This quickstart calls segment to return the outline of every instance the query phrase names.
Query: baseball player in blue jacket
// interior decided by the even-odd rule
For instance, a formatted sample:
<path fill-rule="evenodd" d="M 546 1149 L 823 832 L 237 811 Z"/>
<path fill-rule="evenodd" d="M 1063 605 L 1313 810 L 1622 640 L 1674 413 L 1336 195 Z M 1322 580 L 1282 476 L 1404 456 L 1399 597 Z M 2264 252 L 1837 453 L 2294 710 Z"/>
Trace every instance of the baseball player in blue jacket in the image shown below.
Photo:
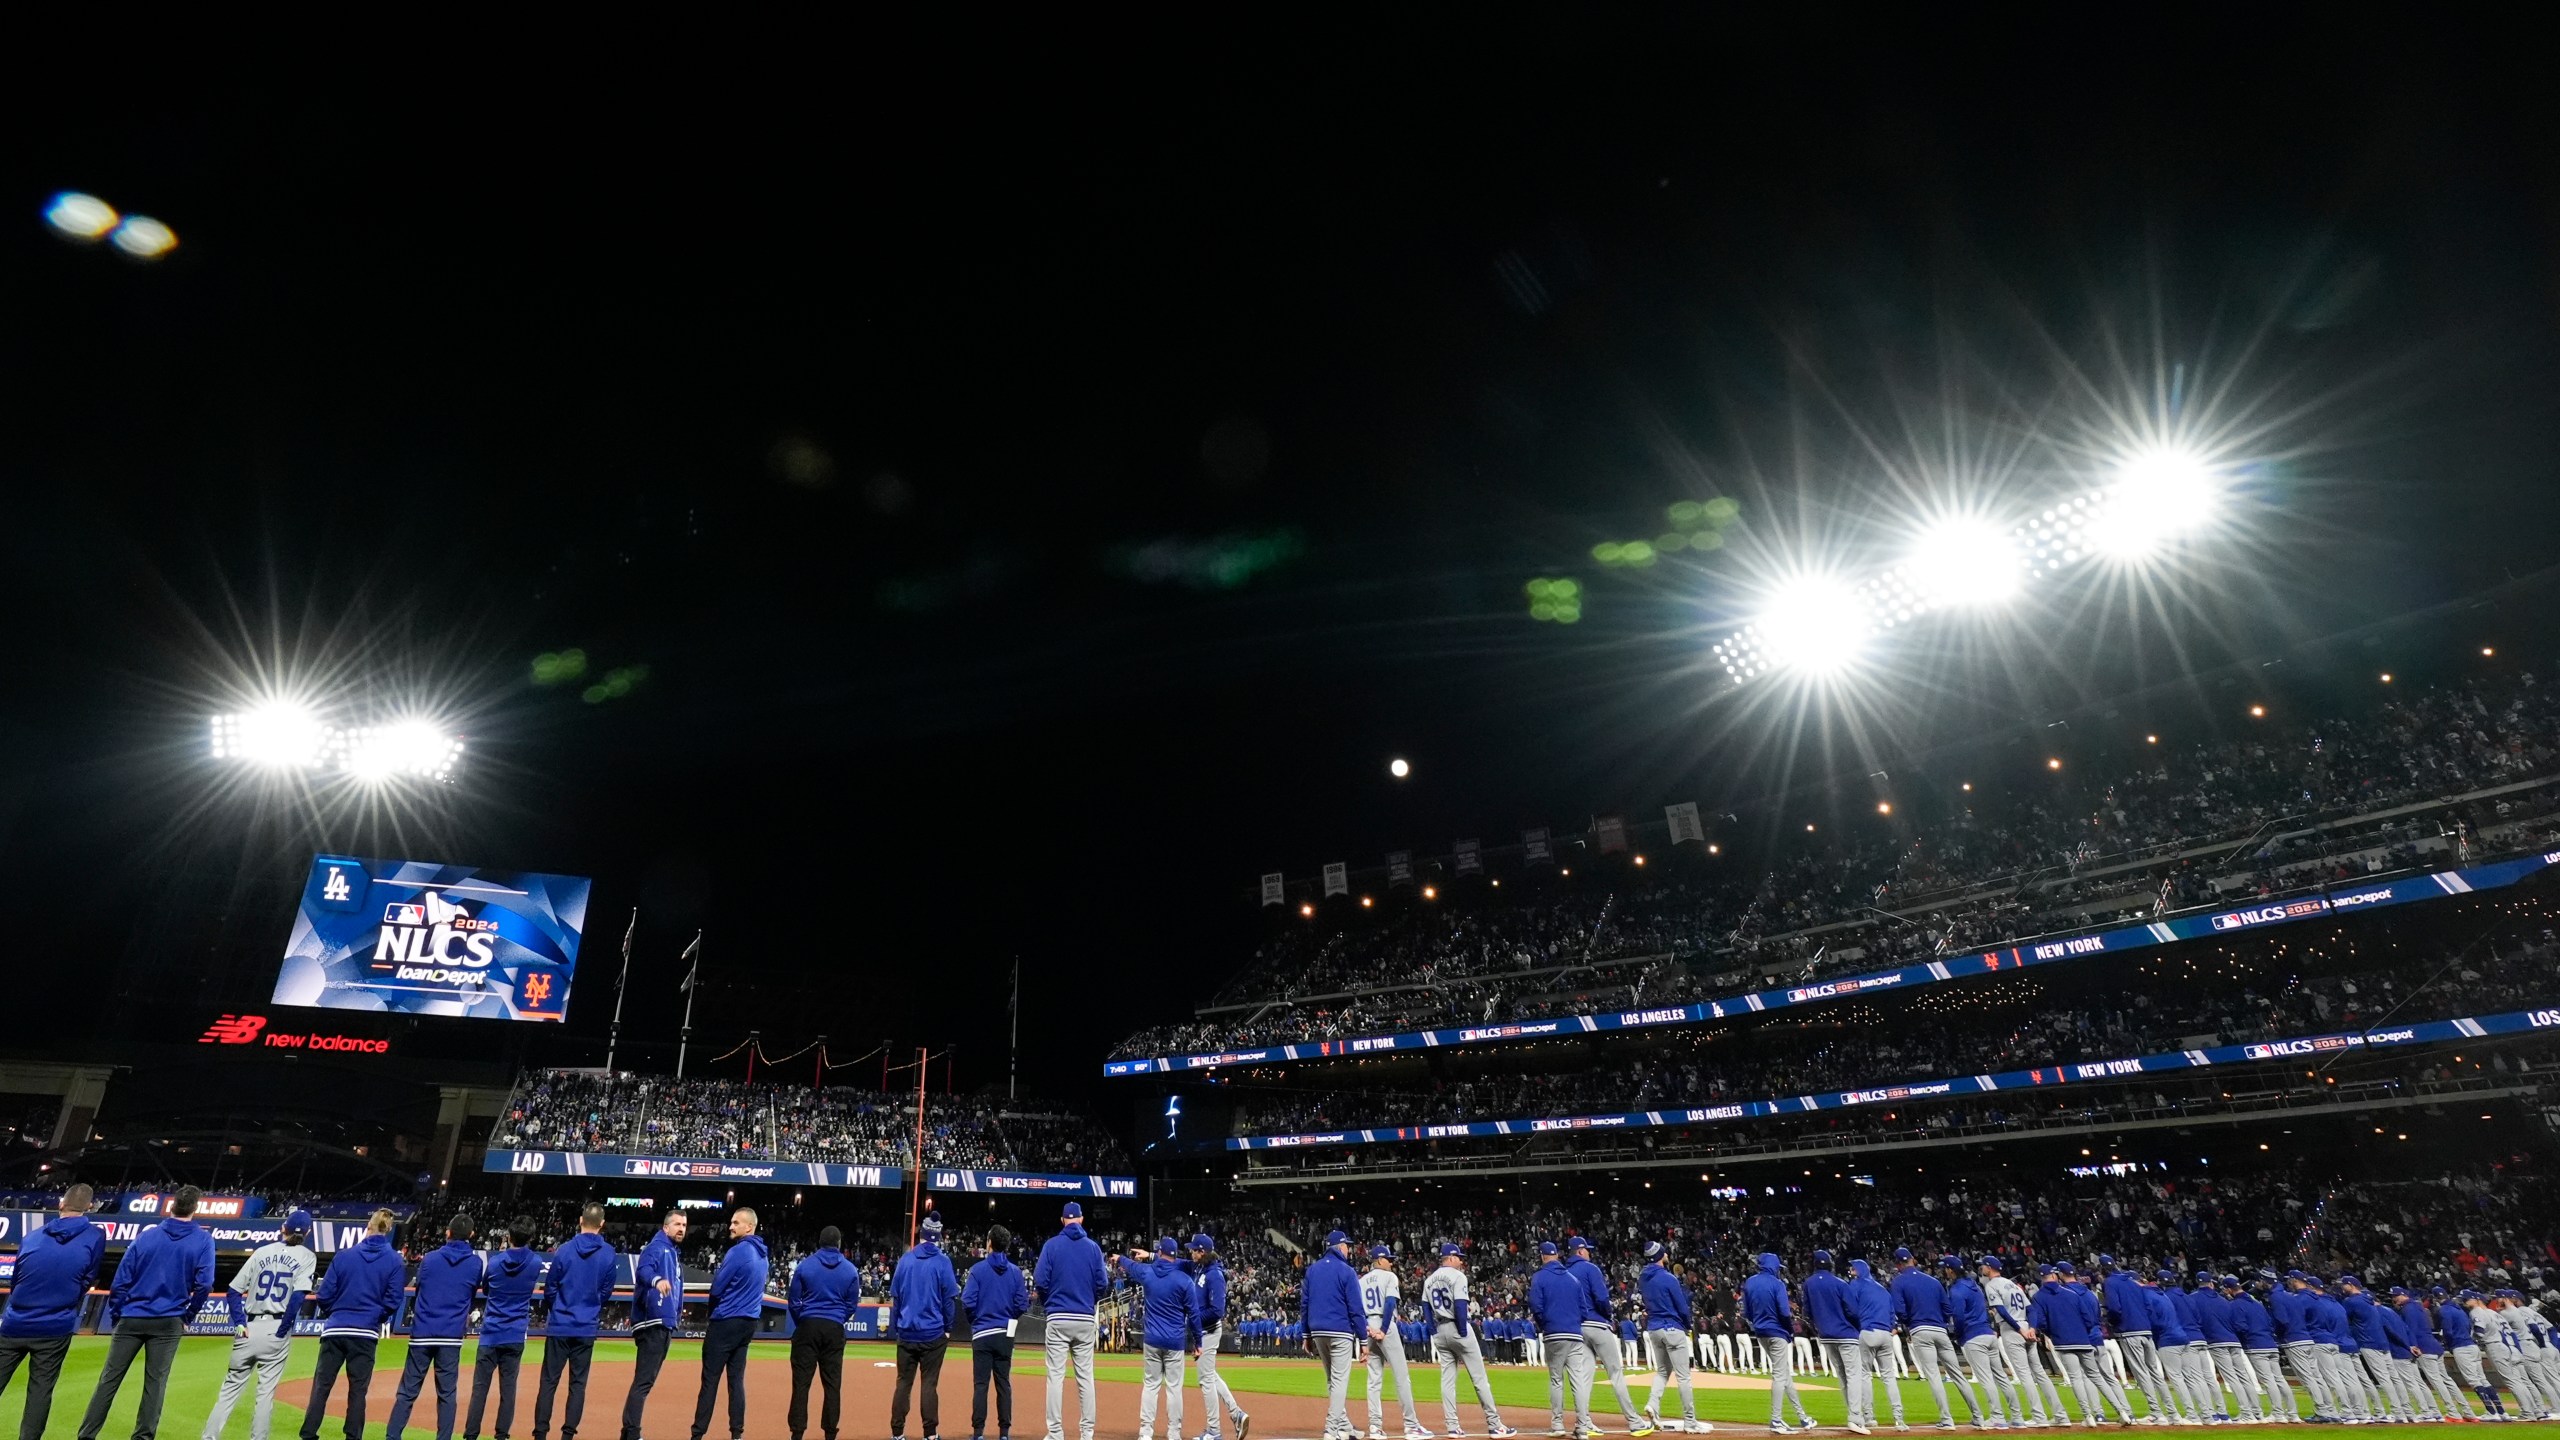
<path fill-rule="evenodd" d="M 1566 1434 L 1566 1402 L 1569 1394 L 1573 1408 L 1574 1423 L 1571 1434 L 1576 1440 L 1599 1433 L 1589 1410 L 1594 1371 L 1581 1324 L 1587 1313 L 1587 1296 L 1580 1282 L 1560 1258 L 1557 1245 L 1550 1240 L 1538 1246 L 1543 1262 L 1531 1279 L 1526 1296 L 1541 1339 L 1549 1371 L 1552 1433 Z"/>
<path fill-rule="evenodd" d="M 1833 1251 L 1818 1248 L 1812 1254 L 1813 1271 L 1802 1284 L 1806 1316 L 1834 1374 L 1840 1379 L 1848 1428 L 1854 1433 L 1869 1433 L 1866 1427 L 1873 1414 L 1873 1397 L 1867 1381 L 1866 1353 L 1859 1341 L 1859 1330 L 1847 1282 L 1836 1273 Z"/>
<path fill-rule="evenodd" d="M 1915 1263 L 1912 1252 L 1905 1246 L 1894 1251 L 1897 1269 L 1890 1288 L 1896 1320 L 1902 1328 L 1906 1350 L 1931 1391 L 1938 1414 L 1937 1428 L 1953 1428 L 1952 1412 L 1948 1404 L 1946 1380 L 1953 1377 L 1971 1422 L 1986 1418 L 1976 1397 L 1958 1369 L 1958 1354 L 1952 1339 L 1944 1285 Z"/>
<path fill-rule="evenodd" d="M 610 1301 L 619 1268 L 619 1255 L 601 1233 L 605 1219 L 602 1205 L 591 1202 L 581 1208 L 578 1233 L 554 1250 L 540 1286 L 547 1303 L 545 1347 L 533 1415 L 533 1440 L 543 1440 L 550 1432 L 553 1408 L 565 1372 L 567 1391 L 560 1420 L 563 1434 L 573 1436 L 580 1426 L 594 1343 L 604 1307 Z"/>
<path fill-rule="evenodd" d="M 1093 1440 L 1097 1416 L 1093 1377 L 1095 1348 L 1098 1340 L 1097 1303 L 1109 1286 L 1107 1264 L 1098 1244 L 1085 1232 L 1082 1204 L 1070 1201 L 1063 1207 L 1061 1232 L 1043 1244 L 1031 1283 L 1045 1310 L 1046 1440 L 1064 1440 L 1064 1386 L 1070 1369 L 1075 1376 L 1079 1401 L 1080 1440 Z"/>
<path fill-rule="evenodd" d="M 641 1440 L 642 1415 L 661 1371 L 679 1321 L 684 1297 L 682 1267 L 678 1246 L 686 1239 L 690 1221 L 682 1209 L 671 1209 L 663 1216 L 661 1226 L 635 1259 L 631 1330 L 635 1348 L 634 1367 L 621 1418 L 620 1440 Z"/>
<path fill-rule="evenodd" d="M 1944 1284 L 1953 1343 L 1968 1363 L 1987 1403 L 1987 1424 L 1992 1428 L 2006 1428 L 2011 1424 L 2024 1425 L 2024 1411 L 2009 1415 L 1998 1378 L 2001 1366 L 1997 1339 L 1983 1290 L 1967 1272 L 1960 1256 L 1946 1255 L 1940 1260 L 1940 1280 Z M 1969 1400 L 1973 1393 L 1969 1386 L 1966 1391 Z"/>
<path fill-rule="evenodd" d="M 522 1353 L 527 1339 L 531 1307 L 544 1267 L 544 1259 L 529 1247 L 535 1231 L 531 1220 L 520 1216 L 493 1237 L 483 1276 L 483 1311 L 474 1362 L 472 1390 L 464 1421 L 465 1440 L 479 1440 L 483 1409 L 494 1373 L 499 1384 L 495 1433 L 503 1438 L 512 1434 Z M 501 1234 L 509 1242 L 506 1249 L 495 1248 Z"/>
<path fill-rule="evenodd" d="M 1302 1306 L 1309 1348 L 1325 1367 L 1328 1405 L 1324 1440 L 1352 1440 L 1355 1435 L 1348 1413 L 1349 1375 L 1360 1354 L 1360 1339 L 1366 1334 L 1358 1278 L 1348 1260 L 1350 1241 L 1345 1231 L 1333 1230 L 1325 1237 L 1323 1253 L 1307 1266 L 1302 1278 Z"/>
<path fill-rule="evenodd" d="M 22 1239 L 5 1317 L 0 1317 L 0 1393 L 4 1393 L 21 1360 L 27 1362 L 30 1378 L 21 1420 L 21 1440 L 42 1440 L 61 1366 L 103 1259 L 104 1232 L 86 1217 L 95 1197 L 92 1186 L 78 1183 L 65 1189 L 56 1217 Z M 283 1366 L 279 1355 L 262 1384 L 258 1440 L 266 1440 L 264 1417 Z M 239 1389 L 226 1382 L 225 1395 L 235 1399 Z"/>
<path fill-rule="evenodd" d="M 1639 1275 L 1638 1288 L 1644 1307 L 1643 1340 L 1652 1379 L 1644 1416 L 1648 1428 L 1662 1427 L 1661 1405 L 1665 1379 L 1677 1382 L 1682 1415 L 1674 1428 L 1685 1433 L 1701 1429 L 1694 1402 L 1692 1331 L 1695 1313 L 1687 1289 L 1667 1265 L 1667 1247 L 1658 1239 L 1644 1246 L 1645 1264 Z"/>
<path fill-rule="evenodd" d="M 345 1440 L 363 1440 L 367 1394 L 380 1332 L 397 1314 L 403 1297 L 404 1265 L 390 1241 L 395 1219 L 388 1209 L 374 1211 L 361 1244 L 336 1251 L 315 1295 L 315 1303 L 327 1316 L 301 1433 L 303 1440 L 318 1440 L 332 1386 L 342 1370 L 347 1383 L 344 1428 Z"/>
<path fill-rule="evenodd" d="M 1566 1242 L 1571 1258 L 1568 1266 L 1584 1289 L 1587 1301 L 1583 1332 L 1586 1346 L 1600 1370 L 1605 1371 L 1621 1413 L 1628 1418 L 1630 1436 L 1639 1437 L 1653 1432 L 1634 1404 L 1625 1380 L 1624 1356 L 1611 1327 L 1610 1291 L 1606 1276 L 1592 1260 L 1590 1241 L 1577 1234 Z"/>
<path fill-rule="evenodd" d="M 1815 1428 L 1793 1381 L 1793 1312 L 1781 1272 L 1780 1256 L 1763 1252 L 1758 1258 L 1756 1271 L 1742 1286 L 1743 1317 L 1760 1346 L 1771 1378 L 1771 1427 L 1774 1434 L 1791 1434 Z M 1790 1406 L 1801 1423 L 1790 1424 L 1787 1417 Z"/>
<path fill-rule="evenodd" d="M 1867 1260 L 1854 1258 L 1850 1263 L 1851 1277 L 1846 1283 L 1847 1300 L 1865 1359 L 1865 1371 L 1876 1387 L 1884 1392 L 1897 1430 L 1906 1425 L 1895 1340 L 1892 1298 L 1885 1286 L 1876 1279 Z M 1875 1424 L 1878 1414 L 1870 1391 L 1864 1409 L 1865 1423 Z"/>
<path fill-rule="evenodd" d="M 845 1326 L 860 1298 L 856 1265 L 842 1253 L 842 1230 L 832 1225 L 820 1228 L 817 1249 L 797 1262 L 787 1287 L 787 1307 L 794 1324 L 790 1351 L 792 1388 L 785 1421 L 792 1440 L 800 1440 L 807 1428 L 809 1394 L 813 1379 L 821 1391 L 820 1427 L 827 1440 L 836 1440 L 841 1414 Z"/>
<path fill-rule="evenodd" d="M 1191 1236 L 1189 1270 L 1200 1292 L 1201 1330 L 1197 1364 L 1197 1379 L 1205 1412 L 1205 1428 L 1201 1440 L 1221 1440 L 1221 1416 L 1234 1420 L 1237 1440 L 1244 1440 L 1251 1420 L 1218 1372 L 1217 1358 L 1226 1341 L 1228 1328 L 1228 1281 L 1211 1236 L 1204 1232 Z"/>
<path fill-rule="evenodd" d="M 973 1366 L 972 1440 L 983 1440 L 990 1387 L 994 1388 L 1000 1440 L 1009 1440 L 1013 1414 L 1011 1369 L 1018 1324 L 1030 1307 L 1029 1285 L 1023 1271 L 1010 1258 L 1011 1232 L 1002 1225 L 991 1227 L 984 1256 L 971 1268 L 960 1301 L 970 1320 Z"/>
<path fill-rule="evenodd" d="M 409 1348 L 385 1429 L 386 1440 L 399 1440 L 431 1367 L 435 1375 L 438 1417 L 437 1440 L 451 1440 L 454 1429 L 460 1352 L 474 1297 L 482 1282 L 485 1260 L 471 1245 L 478 1231 L 469 1216 L 456 1216 L 448 1225 L 448 1243 L 421 1259 L 417 1273 Z"/>

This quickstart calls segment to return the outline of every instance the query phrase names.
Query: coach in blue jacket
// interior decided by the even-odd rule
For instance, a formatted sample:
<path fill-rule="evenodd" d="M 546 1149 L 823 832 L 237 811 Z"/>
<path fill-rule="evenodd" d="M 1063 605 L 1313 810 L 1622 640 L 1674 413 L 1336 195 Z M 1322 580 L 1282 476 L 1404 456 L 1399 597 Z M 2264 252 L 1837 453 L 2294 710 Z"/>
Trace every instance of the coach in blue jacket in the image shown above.
<path fill-rule="evenodd" d="M 1097 1420 L 1093 1372 L 1098 1335 L 1097 1304 L 1109 1285 L 1104 1254 L 1084 1229 L 1082 1205 L 1071 1200 L 1063 1206 L 1061 1231 L 1043 1245 L 1032 1281 L 1045 1313 L 1046 1431 L 1049 1440 L 1061 1440 L 1064 1435 L 1064 1385 L 1071 1369 L 1077 1385 L 1081 1437 L 1091 1440 Z"/>
<path fill-rule="evenodd" d="M 390 1240 L 395 1218 L 388 1209 L 378 1209 L 369 1217 L 363 1242 L 335 1253 L 315 1295 L 315 1305 L 327 1314 L 301 1433 L 303 1440 L 318 1440 L 332 1388 L 342 1369 L 347 1385 L 343 1433 L 346 1440 L 362 1440 L 370 1380 L 380 1333 L 398 1313 L 403 1297 L 405 1266 Z"/>
<path fill-rule="evenodd" d="M 145 1378 L 134 1434 L 146 1440 L 156 1431 L 169 1373 L 185 1325 L 209 1295 L 215 1278 L 212 1237 L 192 1220 L 202 1193 L 191 1185 L 176 1192 L 169 1204 L 169 1218 L 142 1233 L 124 1255 L 109 1294 L 106 1313 L 114 1338 L 79 1432 L 81 1440 L 95 1440 L 136 1352 L 145 1354 Z"/>
<path fill-rule="evenodd" d="M 962 1292 L 962 1306 L 969 1317 L 973 1356 L 972 1440 L 980 1440 L 984 1435 L 990 1385 L 995 1390 L 999 1435 L 1010 1437 L 1013 1414 L 1011 1367 L 1018 1321 L 1029 1311 L 1030 1299 L 1027 1279 L 1008 1253 L 1013 1235 L 1000 1224 L 988 1232 L 986 1254 L 971 1268 Z"/>
<path fill-rule="evenodd" d="M 579 1429 L 595 1337 L 618 1275 L 619 1255 L 601 1233 L 605 1218 L 601 1204 L 589 1203 L 580 1210 L 579 1233 L 554 1251 L 541 1288 L 548 1303 L 543 1360 L 531 1431 L 535 1440 L 543 1440 L 549 1431 L 556 1392 L 564 1370 L 568 1373 L 568 1389 L 561 1425 L 564 1436 L 574 1436 Z"/>
<path fill-rule="evenodd" d="M 1326 1434 L 1340 1437 L 1352 1432 L 1348 1409 L 1348 1380 L 1366 1331 L 1365 1310 L 1356 1274 L 1348 1260 L 1350 1240 L 1346 1233 L 1336 1229 L 1326 1235 L 1323 1253 L 1307 1266 L 1303 1276 L 1303 1308 L 1309 1348 L 1325 1367 L 1328 1404 Z"/>
<path fill-rule="evenodd" d="M 900 1259 L 893 1274 L 891 1327 L 896 1343 L 896 1384 L 892 1396 L 890 1434 L 897 1440 L 904 1440 L 906 1418 L 913 1388 L 920 1374 L 923 1388 L 918 1408 L 925 1436 L 939 1437 L 939 1375 L 951 1326 L 957 1314 L 959 1291 L 953 1265 L 939 1247 L 943 1222 L 929 1213 L 919 1222 L 919 1242 Z"/>
<path fill-rule="evenodd" d="M 0 1316 L 0 1393 L 4 1393 L 21 1360 L 28 1362 L 29 1382 L 20 1430 L 21 1440 L 41 1440 L 60 1369 L 103 1257 L 105 1233 L 86 1218 L 95 1194 L 88 1184 L 66 1188 L 56 1217 L 26 1239 L 19 1250 L 5 1316 Z"/>
<path fill-rule="evenodd" d="M 727 1377 L 729 1426 L 732 1440 L 742 1440 L 746 1426 L 745 1382 L 748 1352 L 761 1316 L 770 1263 L 765 1243 L 757 1233 L 758 1217 L 753 1209 L 740 1206 L 732 1215 L 729 1228 L 732 1240 L 715 1271 L 710 1293 L 710 1318 L 704 1342 L 701 1383 L 690 1433 L 693 1440 L 702 1440 L 710 1427 L 722 1377 Z"/>
<path fill-rule="evenodd" d="M 437 1440 L 451 1440 L 454 1428 L 459 1356 L 473 1299 L 481 1281 L 486 1261 L 472 1248 L 477 1226 L 468 1216 L 458 1216 L 448 1224 L 448 1243 L 423 1258 L 418 1267 L 410 1340 L 403 1371 L 385 1427 L 386 1440 L 399 1440 L 431 1364 L 435 1372 L 438 1416 Z"/>
<path fill-rule="evenodd" d="M 1755 1272 L 1742 1286 L 1743 1317 L 1759 1344 L 1770 1375 L 1772 1431 L 1788 1432 L 1787 1410 L 1791 1404 L 1808 1429 L 1812 1423 L 1793 1382 L 1793 1311 L 1781 1273 L 1780 1257 L 1773 1253 L 1760 1254 Z"/>
<path fill-rule="evenodd" d="M 678 1248 L 687 1236 L 689 1221 L 683 1209 L 670 1209 L 663 1218 L 661 1228 L 647 1243 L 635 1261 L 631 1330 L 635 1348 L 634 1370 L 623 1410 L 620 1440 L 641 1440 L 642 1416 L 677 1329 L 683 1302 L 682 1262 Z"/>
<path fill-rule="evenodd" d="M 499 1392 L 495 1434 L 504 1437 L 512 1435 L 521 1358 L 526 1341 L 532 1302 L 544 1267 L 543 1258 L 528 1247 L 534 1231 L 531 1220 L 519 1217 L 491 1236 L 492 1251 L 485 1260 L 481 1326 L 475 1357 L 472 1390 L 464 1422 L 465 1440 L 478 1440 L 492 1373 L 497 1375 Z M 509 1242 L 506 1249 L 498 1249 L 501 1239 Z"/>
<path fill-rule="evenodd" d="M 819 1231 L 817 1250 L 799 1261 L 788 1283 L 788 1308 L 794 1325 L 790 1350 L 792 1388 L 786 1424 L 792 1440 L 801 1440 L 807 1427 L 809 1390 L 813 1376 L 823 1390 L 821 1428 L 826 1440 L 837 1440 L 841 1409 L 842 1362 L 845 1344 L 845 1324 L 858 1300 L 857 1267 L 843 1255 L 841 1229 L 830 1224 Z"/>
<path fill-rule="evenodd" d="M 1581 1330 L 1588 1299 L 1578 1277 L 1561 1261 L 1554 1241 L 1538 1246 L 1544 1262 L 1533 1274 L 1525 1297 L 1548 1363 L 1553 1430 L 1564 1431 L 1568 1395 L 1572 1406 L 1575 1438 L 1598 1433 L 1589 1408 L 1595 1371 Z"/>

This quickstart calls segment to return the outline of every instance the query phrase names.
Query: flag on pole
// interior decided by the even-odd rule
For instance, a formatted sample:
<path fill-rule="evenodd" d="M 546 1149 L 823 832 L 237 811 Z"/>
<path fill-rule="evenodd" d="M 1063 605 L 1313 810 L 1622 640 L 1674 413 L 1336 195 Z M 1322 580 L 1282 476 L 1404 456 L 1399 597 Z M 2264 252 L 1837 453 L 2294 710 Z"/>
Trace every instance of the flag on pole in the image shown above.
<path fill-rule="evenodd" d="M 702 937 L 701 931 L 696 936 L 680 957 L 693 961 L 680 985 L 680 993 L 688 992 L 697 985 L 698 971 L 698 952 Z"/>
<path fill-rule="evenodd" d="M 1685 841 L 1704 842 L 1699 806 L 1693 801 L 1664 807 L 1669 829 L 1669 842 L 1674 846 Z"/>

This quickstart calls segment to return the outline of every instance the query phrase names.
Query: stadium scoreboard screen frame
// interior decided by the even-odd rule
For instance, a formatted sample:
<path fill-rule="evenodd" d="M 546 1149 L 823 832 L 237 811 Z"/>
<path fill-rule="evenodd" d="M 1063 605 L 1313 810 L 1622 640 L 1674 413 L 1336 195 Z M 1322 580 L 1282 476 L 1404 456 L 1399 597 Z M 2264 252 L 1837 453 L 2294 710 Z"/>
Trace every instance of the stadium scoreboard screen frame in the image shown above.
<path fill-rule="evenodd" d="M 593 882 L 585 877 L 502 871 L 413 860 L 389 860 L 318 854 L 313 859 L 271 1000 L 278 1005 L 381 1013 L 543 1022 L 564 1020 Z"/>

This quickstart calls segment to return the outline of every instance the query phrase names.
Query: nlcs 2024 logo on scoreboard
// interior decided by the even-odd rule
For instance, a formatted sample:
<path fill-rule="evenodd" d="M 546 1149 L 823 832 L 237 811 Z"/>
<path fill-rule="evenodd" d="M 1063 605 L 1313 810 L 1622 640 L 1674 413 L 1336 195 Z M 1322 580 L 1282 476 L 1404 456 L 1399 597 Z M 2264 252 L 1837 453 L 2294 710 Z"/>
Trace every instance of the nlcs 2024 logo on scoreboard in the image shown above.
<path fill-rule="evenodd" d="M 387 905 L 373 957 L 377 969 L 390 968 L 398 980 L 470 985 L 485 984 L 485 969 L 494 963 L 499 927 L 495 922 L 472 918 L 466 908 L 429 889 L 419 902 L 397 902 Z M 453 950 L 459 940 L 460 954 Z"/>

